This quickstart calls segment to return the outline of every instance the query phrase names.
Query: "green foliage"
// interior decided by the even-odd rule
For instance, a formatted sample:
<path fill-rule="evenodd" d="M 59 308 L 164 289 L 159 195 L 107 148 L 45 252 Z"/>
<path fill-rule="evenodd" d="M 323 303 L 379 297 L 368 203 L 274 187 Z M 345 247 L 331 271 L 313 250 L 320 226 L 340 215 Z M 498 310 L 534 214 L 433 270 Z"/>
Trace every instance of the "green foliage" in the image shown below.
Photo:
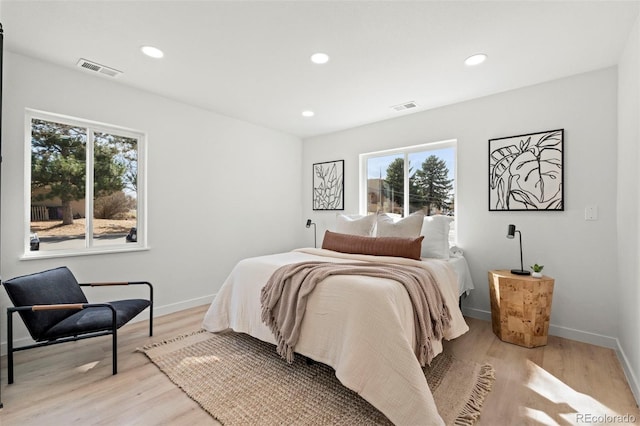
<path fill-rule="evenodd" d="M 538 265 L 537 263 L 532 266 L 529 267 L 535 272 L 541 272 L 543 270 L 544 266 L 545 265 Z"/>
<path fill-rule="evenodd" d="M 69 224 L 73 223 L 70 201 L 84 198 L 85 190 L 86 162 L 86 134 L 84 129 L 37 119 L 32 121 L 31 164 L 31 189 L 33 200 L 40 201 L 46 199 L 60 198 L 63 210 L 63 224 Z"/>
<path fill-rule="evenodd" d="M 31 161 L 32 166 L 31 175 L 31 184 L 33 189 L 49 187 L 48 194 L 40 194 L 34 198 L 40 200 L 57 197 L 73 200 L 84 196 L 86 168 L 85 164 L 86 150 L 86 136 L 83 130 L 70 126 L 62 125 L 34 119 L 32 126 Z"/>
<path fill-rule="evenodd" d="M 31 184 L 32 200 L 37 201 L 58 198 L 62 201 L 63 223 L 68 224 L 74 223 L 71 208 L 71 201 L 81 200 L 85 198 L 87 179 L 87 129 L 38 119 L 33 119 L 31 129 Z M 128 188 L 135 191 L 137 171 L 137 140 L 128 138 L 100 133 L 94 133 L 94 192 L 96 197 L 110 194 Z"/>
<path fill-rule="evenodd" d="M 126 189 L 130 192 L 137 192 L 137 140 L 121 136 L 95 132 L 95 139 L 94 155 L 95 161 L 94 171 L 96 183 L 96 194 L 100 191 L 110 192 L 114 190 L 122 189 Z"/>
<path fill-rule="evenodd" d="M 431 214 L 431 208 L 438 208 L 442 209 L 452 206 L 451 194 L 453 180 L 448 179 L 449 172 L 445 161 L 434 155 L 430 155 L 423 163 L 418 171 L 414 172 L 412 168 L 409 169 L 409 201 L 411 206 L 418 209 L 427 208 L 427 214 Z M 383 191 L 385 196 L 400 208 L 404 207 L 405 194 L 404 189 L 404 158 L 396 158 L 389 165 L 386 171 L 385 185 Z"/>
<path fill-rule="evenodd" d="M 429 155 L 422 164 L 421 169 L 417 170 L 410 180 L 410 184 L 417 194 L 411 197 L 427 209 L 426 214 L 430 216 L 432 208 L 438 208 L 443 209 L 447 207 L 450 201 L 450 196 L 453 189 L 453 180 L 447 178 L 449 172 L 445 161 L 434 155 Z"/>
<path fill-rule="evenodd" d="M 388 185 L 385 196 L 387 196 L 393 203 L 402 208 L 404 205 L 404 158 L 395 158 L 389 165 L 386 171 L 386 176 L 385 180 Z"/>

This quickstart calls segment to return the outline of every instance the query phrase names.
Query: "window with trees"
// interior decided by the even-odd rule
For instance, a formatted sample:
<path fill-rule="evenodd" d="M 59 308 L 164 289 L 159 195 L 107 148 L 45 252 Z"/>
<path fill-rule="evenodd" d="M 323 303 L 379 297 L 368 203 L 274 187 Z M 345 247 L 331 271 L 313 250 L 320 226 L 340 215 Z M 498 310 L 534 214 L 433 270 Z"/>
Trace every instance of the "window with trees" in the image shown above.
<path fill-rule="evenodd" d="M 27 109 L 28 142 L 27 169 L 28 173 L 27 210 L 28 231 L 25 251 L 31 255 L 55 254 L 59 255 L 98 252 L 142 248 L 146 239 L 144 233 L 144 152 L 145 137 L 143 133 L 109 125 Z"/>
<path fill-rule="evenodd" d="M 425 215 L 441 214 L 455 216 L 455 166 L 456 160 L 455 141 L 446 141 L 365 154 L 360 156 L 362 174 L 361 181 L 361 211 L 371 215 L 377 212 L 393 213 L 403 217 L 419 210 L 424 211 Z"/>

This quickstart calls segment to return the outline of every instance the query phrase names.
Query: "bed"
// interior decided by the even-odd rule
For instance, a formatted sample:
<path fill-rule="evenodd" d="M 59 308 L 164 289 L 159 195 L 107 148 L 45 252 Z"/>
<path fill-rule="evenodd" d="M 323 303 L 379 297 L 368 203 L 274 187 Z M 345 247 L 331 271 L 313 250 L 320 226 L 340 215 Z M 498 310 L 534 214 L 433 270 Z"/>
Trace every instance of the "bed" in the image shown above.
<path fill-rule="evenodd" d="M 395 424 L 407 424 L 438 425 L 442 424 L 420 365 L 414 353 L 415 342 L 412 307 L 405 290 L 394 281 L 386 279 L 352 276 L 346 277 L 334 276 L 328 278 L 317 286 L 308 302 L 299 340 L 295 348 L 296 352 L 334 368 L 338 379 L 347 387 L 355 391 L 383 413 Z M 205 316 L 203 326 L 207 331 L 216 332 L 231 329 L 273 344 L 277 344 L 271 331 L 261 320 L 260 291 L 276 268 L 287 264 L 318 260 L 336 262 L 369 261 L 419 265 L 430 268 L 437 279 L 452 315 L 451 327 L 445 332 L 445 339 L 454 339 L 469 330 L 458 307 L 459 284 L 457 275 L 447 261 L 430 259 L 419 261 L 401 258 L 349 254 L 310 248 L 295 250 L 291 252 L 246 259 L 239 262 L 223 285 Z M 442 351 L 441 340 L 432 343 L 436 354 Z"/>
<path fill-rule="evenodd" d="M 447 261 L 454 270 L 457 277 L 458 289 L 458 293 L 461 298 L 468 296 L 470 292 L 474 289 L 474 286 L 470 271 L 466 260 L 463 255 L 461 250 L 456 247 L 453 247 L 451 252 L 451 256 Z"/>

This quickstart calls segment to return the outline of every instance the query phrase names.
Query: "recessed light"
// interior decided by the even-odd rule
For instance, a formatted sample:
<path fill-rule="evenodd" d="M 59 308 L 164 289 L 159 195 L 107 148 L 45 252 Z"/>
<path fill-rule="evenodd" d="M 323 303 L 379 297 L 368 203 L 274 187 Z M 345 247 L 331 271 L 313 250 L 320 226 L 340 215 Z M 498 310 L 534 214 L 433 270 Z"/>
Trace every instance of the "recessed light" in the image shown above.
<path fill-rule="evenodd" d="M 311 61 L 316 64 L 324 64 L 328 62 L 329 61 L 329 57 L 327 54 L 323 53 L 316 53 L 311 56 Z"/>
<path fill-rule="evenodd" d="M 162 58 L 164 55 L 163 51 L 155 47 L 151 46 L 141 46 L 141 51 L 146 55 L 153 58 Z"/>
<path fill-rule="evenodd" d="M 487 55 L 482 53 L 478 54 L 475 54 L 469 57 L 464 61 L 465 65 L 469 66 L 473 66 L 478 65 L 482 63 L 487 59 Z"/>
<path fill-rule="evenodd" d="M 310 110 L 306 110 L 302 112 L 302 116 L 305 117 L 312 117 L 316 114 L 312 111 Z"/>

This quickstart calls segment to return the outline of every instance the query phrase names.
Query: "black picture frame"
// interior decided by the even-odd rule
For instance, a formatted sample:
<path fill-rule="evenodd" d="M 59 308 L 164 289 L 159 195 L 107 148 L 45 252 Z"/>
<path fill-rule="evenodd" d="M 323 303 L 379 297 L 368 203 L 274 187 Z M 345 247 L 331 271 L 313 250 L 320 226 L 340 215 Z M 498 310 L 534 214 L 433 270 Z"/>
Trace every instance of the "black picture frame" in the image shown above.
<path fill-rule="evenodd" d="M 312 196 L 313 210 L 344 210 L 344 160 L 337 160 L 313 164 L 312 190 Z"/>
<path fill-rule="evenodd" d="M 564 128 L 539 132 L 493 139 L 489 139 L 489 211 L 564 211 Z"/>

